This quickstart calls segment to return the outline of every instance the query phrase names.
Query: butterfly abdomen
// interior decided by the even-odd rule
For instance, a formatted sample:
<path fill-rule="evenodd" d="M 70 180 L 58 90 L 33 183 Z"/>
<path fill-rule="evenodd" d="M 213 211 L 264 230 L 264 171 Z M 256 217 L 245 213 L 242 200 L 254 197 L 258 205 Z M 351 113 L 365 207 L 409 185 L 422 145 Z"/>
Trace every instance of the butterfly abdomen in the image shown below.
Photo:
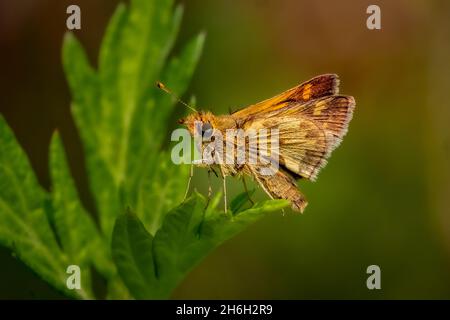
<path fill-rule="evenodd" d="M 291 201 L 291 206 L 293 210 L 303 212 L 308 203 L 304 195 L 299 191 L 296 183 L 294 179 L 289 175 L 280 170 L 273 175 L 267 176 L 259 175 L 258 177 L 264 189 L 272 198 L 279 199 L 285 199 Z"/>

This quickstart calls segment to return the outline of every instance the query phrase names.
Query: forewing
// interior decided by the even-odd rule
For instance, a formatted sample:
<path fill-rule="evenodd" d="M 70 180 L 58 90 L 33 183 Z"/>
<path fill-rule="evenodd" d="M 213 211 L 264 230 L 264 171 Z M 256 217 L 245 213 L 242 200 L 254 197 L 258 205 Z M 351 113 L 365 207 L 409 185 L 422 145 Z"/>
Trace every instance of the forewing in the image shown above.
<path fill-rule="evenodd" d="M 261 113 L 269 112 L 284 108 L 287 104 L 297 103 L 301 104 L 311 100 L 317 99 L 326 96 L 337 94 L 339 89 L 339 80 L 337 74 L 324 74 L 311 79 L 274 97 L 268 99 L 235 112 L 231 115 L 237 119 L 255 116 Z"/>

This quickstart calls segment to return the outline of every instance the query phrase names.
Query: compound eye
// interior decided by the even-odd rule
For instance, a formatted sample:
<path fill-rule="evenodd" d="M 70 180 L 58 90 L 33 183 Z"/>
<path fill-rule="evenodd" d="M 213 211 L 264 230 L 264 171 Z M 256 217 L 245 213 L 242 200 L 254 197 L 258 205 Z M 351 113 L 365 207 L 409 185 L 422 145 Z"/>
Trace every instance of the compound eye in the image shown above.
<path fill-rule="evenodd" d="M 203 123 L 202 128 L 202 137 L 205 139 L 210 139 L 213 133 L 213 129 L 210 123 Z"/>

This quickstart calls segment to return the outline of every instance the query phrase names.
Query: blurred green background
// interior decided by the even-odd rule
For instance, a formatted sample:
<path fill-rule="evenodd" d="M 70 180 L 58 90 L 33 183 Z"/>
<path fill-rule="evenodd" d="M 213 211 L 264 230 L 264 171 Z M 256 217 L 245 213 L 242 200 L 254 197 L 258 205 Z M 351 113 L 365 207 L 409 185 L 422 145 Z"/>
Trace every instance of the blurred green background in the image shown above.
<path fill-rule="evenodd" d="M 352 1 L 248 0 L 186 0 L 184 19 L 179 44 L 202 29 L 208 32 L 203 56 L 187 96 L 195 94 L 199 108 L 223 113 L 269 97 L 321 73 L 338 73 L 341 79 L 341 92 L 355 97 L 357 105 L 349 131 L 342 145 L 336 150 L 316 183 L 299 182 L 310 203 L 305 214 L 272 214 L 222 246 L 198 266 L 175 292 L 173 298 L 294 299 L 334 298 L 392 299 L 413 298 L 450 298 L 450 105 L 448 95 L 450 87 L 450 2 L 443 0 Z M 73 172 L 85 206 L 92 210 L 92 200 L 88 191 L 80 141 L 69 111 L 70 98 L 61 65 L 60 54 L 68 4 L 79 4 L 82 14 L 82 30 L 74 32 L 86 48 L 92 63 L 96 63 L 100 41 L 107 22 L 118 1 L 0 0 L 0 112 L 4 115 L 27 152 L 43 186 L 49 188 L 47 151 L 51 133 L 58 127 L 66 145 Z M 52 290 L 4 248 L 0 252 L 0 298 L 62 298 L 60 294 Z M 366 28 L 366 9 L 371 3 L 381 6 L 382 29 L 371 31 Z M 366 268 L 373 263 L 381 267 L 381 290 L 368 290 Z M 206 193 L 206 172 L 198 169 L 192 185 Z M 229 182 L 232 195 L 240 192 L 243 186 L 237 181 Z M 220 189 L 220 181 L 214 179 L 214 190 Z M 259 190 L 256 195 L 261 199 L 267 197 Z"/>

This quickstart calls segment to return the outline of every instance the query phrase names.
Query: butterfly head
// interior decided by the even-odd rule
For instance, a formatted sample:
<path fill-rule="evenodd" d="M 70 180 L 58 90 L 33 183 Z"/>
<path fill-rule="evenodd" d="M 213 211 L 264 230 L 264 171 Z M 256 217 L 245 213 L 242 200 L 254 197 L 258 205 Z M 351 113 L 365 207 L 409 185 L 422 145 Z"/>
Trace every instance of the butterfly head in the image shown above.
<path fill-rule="evenodd" d="M 209 112 L 196 112 L 191 114 L 186 117 L 179 120 L 178 123 L 185 125 L 188 130 L 193 137 L 196 134 L 200 134 L 204 136 L 206 132 L 210 131 L 214 129 L 214 115 Z"/>

